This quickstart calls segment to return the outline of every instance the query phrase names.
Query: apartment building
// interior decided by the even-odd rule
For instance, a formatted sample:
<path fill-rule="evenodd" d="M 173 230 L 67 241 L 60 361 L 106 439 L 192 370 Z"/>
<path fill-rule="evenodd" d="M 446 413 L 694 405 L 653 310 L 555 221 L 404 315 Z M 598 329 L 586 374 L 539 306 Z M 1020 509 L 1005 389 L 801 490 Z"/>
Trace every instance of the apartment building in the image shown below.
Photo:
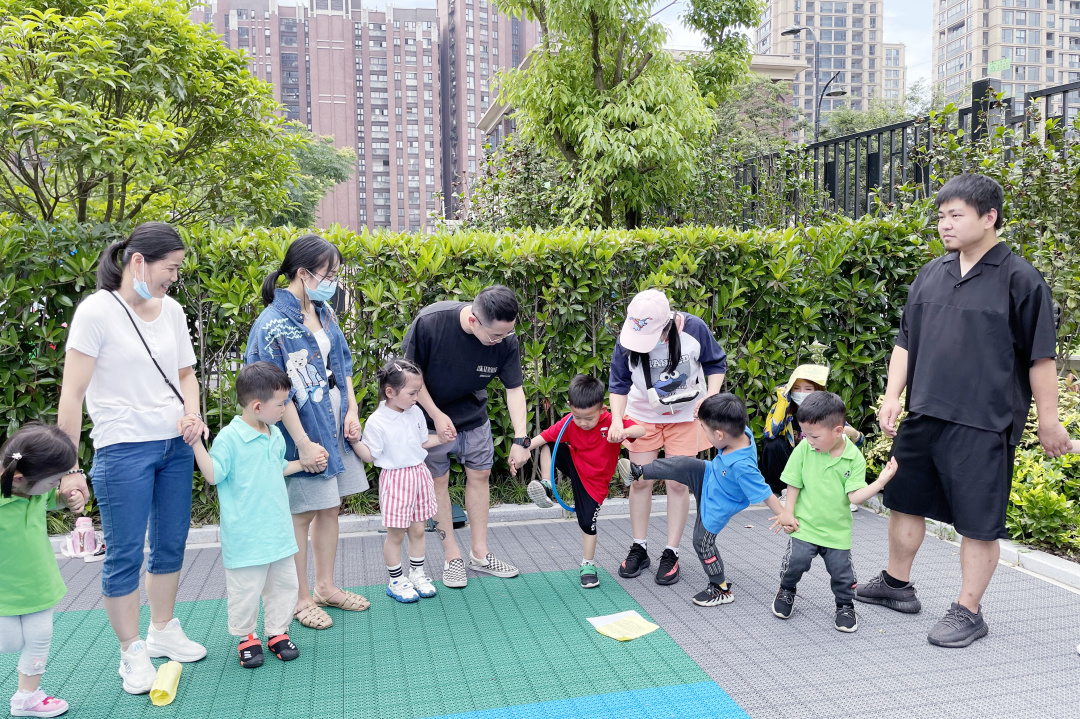
<path fill-rule="evenodd" d="M 832 110 L 847 107 L 865 111 L 873 98 L 898 99 L 903 96 L 906 85 L 906 63 L 904 45 L 884 43 L 884 0 L 768 0 L 766 10 L 754 36 L 754 53 L 764 55 L 787 55 L 805 63 L 806 70 L 798 75 L 793 86 L 793 103 L 811 120 L 815 104 L 814 75 L 815 41 L 819 58 L 819 92 L 823 92 L 830 80 L 829 92 L 842 91 L 844 95 L 823 97 L 820 104 L 823 117 Z M 797 34 L 785 34 L 785 29 L 806 28 Z"/>
<path fill-rule="evenodd" d="M 386 6 L 379 10 L 364 8 L 358 0 L 314 0 L 296 5 L 272 0 L 215 0 L 193 11 L 193 19 L 211 24 L 229 46 L 247 51 L 252 73 L 271 84 L 287 118 L 303 123 L 316 135 L 333 135 L 338 146 L 354 148 L 356 155 L 355 177 L 333 189 L 319 206 L 319 225 L 339 224 L 351 228 L 385 228 L 397 231 L 423 231 L 430 213 L 443 211 L 435 195 L 442 190 L 442 81 L 439 62 L 439 26 L 435 8 L 402 8 Z"/>
<path fill-rule="evenodd" d="M 488 109 L 494 104 L 498 94 L 496 76 L 499 71 L 519 65 L 529 50 L 538 42 L 539 28 L 536 23 L 521 20 L 500 12 L 493 0 L 438 0 L 441 45 L 440 52 L 445 81 L 442 86 L 443 187 L 449 200 L 456 203 L 456 194 L 468 191 L 468 179 L 476 170 L 482 155 L 485 133 L 478 128 L 478 123 Z"/>
<path fill-rule="evenodd" d="M 987 77 L 1000 78 L 1002 91 L 1015 98 L 1046 87 L 1080 81 L 1080 0 L 935 0 L 933 37 L 934 81 L 943 89 L 947 99 L 954 102 L 967 100 L 972 81 Z"/>

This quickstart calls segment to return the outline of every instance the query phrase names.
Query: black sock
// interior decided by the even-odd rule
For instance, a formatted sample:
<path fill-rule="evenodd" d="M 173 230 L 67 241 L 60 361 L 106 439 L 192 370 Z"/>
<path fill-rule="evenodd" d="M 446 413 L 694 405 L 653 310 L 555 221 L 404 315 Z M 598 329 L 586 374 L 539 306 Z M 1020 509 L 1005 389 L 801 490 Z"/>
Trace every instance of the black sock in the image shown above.
<path fill-rule="evenodd" d="M 883 571 L 882 576 L 883 580 L 887 586 L 895 589 L 904 588 L 908 586 L 910 582 L 899 580 L 889 575 L 887 571 Z"/>

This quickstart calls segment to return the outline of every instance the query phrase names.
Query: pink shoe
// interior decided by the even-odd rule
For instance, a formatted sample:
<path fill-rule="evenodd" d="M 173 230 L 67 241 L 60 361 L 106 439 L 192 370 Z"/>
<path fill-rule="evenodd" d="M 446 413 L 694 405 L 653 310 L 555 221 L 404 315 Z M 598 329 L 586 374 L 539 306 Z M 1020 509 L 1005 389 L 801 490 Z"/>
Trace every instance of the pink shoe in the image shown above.
<path fill-rule="evenodd" d="M 19 702 L 17 707 L 16 697 L 12 697 L 11 709 L 10 714 L 15 717 L 56 717 L 68 711 L 69 706 L 66 701 L 49 696 L 39 690 Z"/>

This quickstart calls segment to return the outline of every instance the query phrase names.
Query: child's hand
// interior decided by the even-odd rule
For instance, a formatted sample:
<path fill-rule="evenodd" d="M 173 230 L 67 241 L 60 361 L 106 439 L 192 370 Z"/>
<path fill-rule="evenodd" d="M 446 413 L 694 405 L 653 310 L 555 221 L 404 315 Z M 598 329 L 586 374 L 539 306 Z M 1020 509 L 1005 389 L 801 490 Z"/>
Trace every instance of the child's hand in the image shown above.
<path fill-rule="evenodd" d="M 516 476 L 518 469 L 516 461 L 512 458 L 508 460 L 511 476 Z"/>
<path fill-rule="evenodd" d="M 73 489 L 64 496 L 64 500 L 68 508 L 75 513 L 81 513 L 84 509 L 89 498 L 79 489 Z"/>
<path fill-rule="evenodd" d="M 81 472 L 72 472 L 63 477 L 57 491 L 58 500 L 75 513 L 82 512 L 88 500 L 89 492 L 85 477 Z"/>
<path fill-rule="evenodd" d="M 879 475 L 878 480 L 881 484 L 883 486 L 893 479 L 898 469 L 898 464 L 895 457 L 891 457 Z"/>
<path fill-rule="evenodd" d="M 782 513 L 769 518 L 773 523 L 770 527 L 774 534 L 779 532 L 781 528 L 787 535 L 799 529 L 798 521 L 794 517 L 793 512 L 786 511 Z"/>
<path fill-rule="evenodd" d="M 617 423 L 613 420 L 611 425 L 609 426 L 606 439 L 610 443 L 619 444 L 627 439 L 627 431 L 622 424 L 621 421 Z"/>

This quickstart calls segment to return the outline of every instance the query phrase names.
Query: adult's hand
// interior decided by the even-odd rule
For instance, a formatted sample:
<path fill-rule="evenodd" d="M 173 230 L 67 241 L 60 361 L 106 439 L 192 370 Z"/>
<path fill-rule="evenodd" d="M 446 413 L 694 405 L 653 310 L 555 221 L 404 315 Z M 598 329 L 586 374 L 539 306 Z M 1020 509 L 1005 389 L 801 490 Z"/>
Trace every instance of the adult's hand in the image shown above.
<path fill-rule="evenodd" d="M 185 442 L 192 446 L 201 439 L 209 439 L 209 428 L 199 416 L 193 413 L 189 413 L 177 422 L 177 431 L 181 433 Z"/>
<path fill-rule="evenodd" d="M 531 456 L 531 452 L 527 449 L 517 444 L 513 444 L 510 449 L 509 457 L 512 473 L 516 475 L 516 469 L 524 466 L 529 460 Z"/>
<path fill-rule="evenodd" d="M 1071 440 L 1068 433 L 1060 422 L 1056 418 L 1046 422 L 1039 422 L 1038 437 L 1045 453 L 1051 458 L 1061 456 L 1070 452 L 1071 448 Z"/>
<path fill-rule="evenodd" d="M 344 429 L 345 438 L 350 442 L 359 440 L 361 437 L 361 425 L 358 416 L 358 409 L 351 409 L 345 414 Z"/>
<path fill-rule="evenodd" d="M 82 472 L 72 472 L 62 477 L 58 491 L 58 496 L 62 498 L 62 502 L 72 511 L 76 513 L 82 512 L 89 497 L 89 491 L 85 476 Z"/>
<path fill-rule="evenodd" d="M 902 409 L 899 399 L 894 399 L 886 398 L 879 413 L 878 419 L 880 428 L 886 436 L 891 438 L 896 436 L 896 428 L 897 420 Z"/>
<path fill-rule="evenodd" d="M 305 472 L 316 474 L 323 472 L 327 466 L 328 452 L 320 444 L 307 440 L 298 447 L 299 459 L 301 466 Z"/>
<path fill-rule="evenodd" d="M 607 438 L 610 443 L 621 443 L 627 439 L 627 432 L 623 424 L 622 418 L 613 415 L 608 429 Z"/>
<path fill-rule="evenodd" d="M 432 417 L 435 427 L 435 432 L 439 437 L 442 443 L 450 442 L 457 437 L 457 431 L 451 419 L 444 413 L 440 412 Z"/>

